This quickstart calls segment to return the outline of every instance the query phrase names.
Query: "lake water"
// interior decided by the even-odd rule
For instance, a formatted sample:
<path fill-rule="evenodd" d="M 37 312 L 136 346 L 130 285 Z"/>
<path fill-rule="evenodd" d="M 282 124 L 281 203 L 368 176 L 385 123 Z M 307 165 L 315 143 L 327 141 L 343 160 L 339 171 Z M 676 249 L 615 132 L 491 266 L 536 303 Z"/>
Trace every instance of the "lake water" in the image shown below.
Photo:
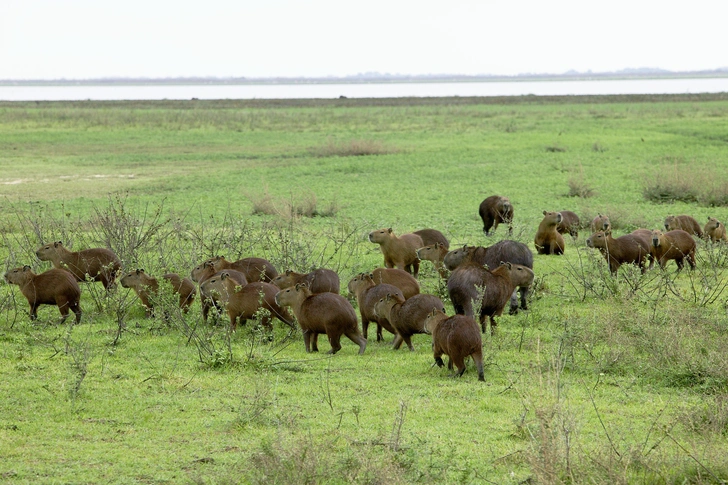
<path fill-rule="evenodd" d="M 579 95 L 657 94 L 710 93 L 728 92 L 728 78 L 699 78 L 691 79 L 590 80 L 556 81 L 470 82 L 394 83 L 328 84 L 249 84 L 227 85 L 104 85 L 0 86 L 0 100 L 6 101 L 75 100 L 151 100 L 174 99 L 270 99 L 337 98 L 341 96 L 352 98 L 429 97 L 460 96 Z"/>

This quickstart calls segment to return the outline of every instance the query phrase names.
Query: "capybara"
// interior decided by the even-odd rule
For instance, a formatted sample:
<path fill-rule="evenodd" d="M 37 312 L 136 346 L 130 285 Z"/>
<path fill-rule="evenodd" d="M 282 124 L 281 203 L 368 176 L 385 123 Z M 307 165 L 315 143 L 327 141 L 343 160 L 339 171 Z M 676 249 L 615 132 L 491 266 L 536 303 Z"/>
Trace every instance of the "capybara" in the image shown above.
<path fill-rule="evenodd" d="M 428 294 L 418 294 L 406 300 L 400 295 L 389 293 L 376 302 L 374 308 L 376 315 L 386 317 L 395 329 L 397 333 L 393 342 L 393 349 L 398 350 L 404 340 L 410 350 L 414 352 L 414 347 L 411 341 L 411 335 L 425 333 L 424 324 L 427 316 L 433 309 L 444 310 L 443 302 L 438 297 Z"/>
<path fill-rule="evenodd" d="M 245 258 L 232 262 L 227 261 L 223 256 L 217 256 L 208 260 L 212 263 L 215 269 L 219 271 L 231 269 L 244 273 L 248 282 L 264 281 L 270 283 L 278 274 L 276 268 L 266 259 L 254 257 Z"/>
<path fill-rule="evenodd" d="M 453 270 L 463 262 L 472 262 L 486 266 L 490 269 L 496 268 L 503 262 L 508 262 L 525 266 L 533 270 L 533 254 L 526 244 L 510 240 L 503 240 L 489 247 L 467 246 L 448 252 L 443 261 L 447 269 Z M 530 283 L 526 286 L 519 286 L 520 298 L 520 309 L 527 310 L 527 298 L 530 288 Z M 511 299 L 509 314 L 516 314 L 519 308 L 518 295 L 514 293 Z"/>
<path fill-rule="evenodd" d="M 654 256 L 655 252 L 655 249 L 652 245 L 652 231 L 648 229 L 642 228 L 638 228 L 631 232 L 630 234 L 642 240 L 646 244 L 649 249 L 649 253 L 647 257 L 649 261 L 648 269 L 652 269 L 655 260 Z M 611 233 L 611 228 L 609 231 L 604 231 Z"/>
<path fill-rule="evenodd" d="M 695 267 L 695 256 L 696 244 L 690 233 L 679 229 L 663 233 L 658 230 L 653 230 L 652 235 L 652 244 L 654 251 L 654 256 L 656 260 L 660 265 L 663 270 L 669 260 L 675 260 L 679 271 L 683 266 L 683 260 L 686 259 L 693 270 Z"/>
<path fill-rule="evenodd" d="M 392 268 L 376 268 L 371 272 L 375 283 L 380 284 L 384 283 L 393 285 L 401 290 L 405 298 L 409 298 L 420 293 L 420 288 L 418 282 L 412 275 L 403 270 Z"/>
<path fill-rule="evenodd" d="M 704 237 L 708 240 L 714 243 L 721 241 L 726 242 L 728 241 L 728 238 L 724 224 L 712 217 L 708 217 L 708 221 L 704 228 Z"/>
<path fill-rule="evenodd" d="M 483 233 L 489 237 L 491 228 L 495 231 L 500 223 L 508 224 L 509 229 L 507 234 L 512 235 L 512 223 L 514 212 L 513 206 L 507 197 L 502 197 L 497 195 L 493 195 L 483 200 L 479 207 L 479 214 L 483 223 Z"/>
<path fill-rule="evenodd" d="M 146 274 L 144 269 L 137 269 L 122 276 L 120 280 L 122 287 L 127 288 L 132 288 L 142 302 L 147 316 L 152 316 L 153 312 L 153 304 L 149 301 L 150 296 L 156 295 L 158 291 L 158 283 L 157 279 Z"/>
<path fill-rule="evenodd" d="M 419 268 L 419 260 L 416 253 L 417 249 L 424 246 L 422 238 L 418 235 L 410 233 L 397 237 L 391 228 L 386 229 L 382 229 L 371 232 L 368 237 L 371 243 L 379 244 L 384 257 L 384 265 L 388 268 L 395 268 L 404 270 L 412 274 L 417 279 Z"/>
<path fill-rule="evenodd" d="M 220 273 L 215 268 L 212 260 L 208 260 L 194 268 L 191 273 L 192 280 L 200 283 L 200 299 L 202 310 L 203 321 L 207 322 L 210 309 L 214 307 L 219 310 L 217 303 L 217 296 L 213 294 L 206 294 L 202 287 L 202 283 L 211 277 Z M 249 283 L 245 274 L 239 271 L 233 270 L 225 270 L 232 279 L 241 287 Z"/>
<path fill-rule="evenodd" d="M 432 261 L 435 268 L 443 279 L 447 279 L 448 273 L 443 265 L 443 261 L 448 252 L 448 247 L 438 242 L 422 247 L 417 250 L 417 255 L 420 260 L 427 260 Z"/>
<path fill-rule="evenodd" d="M 340 280 L 337 273 L 329 269 L 325 269 L 321 268 L 305 274 L 288 270 L 280 274 L 273 279 L 272 283 L 281 289 L 297 285 L 295 284 L 304 283 L 308 285 L 311 292 L 316 293 L 329 292 L 336 293 L 340 293 Z"/>
<path fill-rule="evenodd" d="M 453 371 L 453 363 L 457 368 L 458 372 L 451 377 L 461 377 L 465 370 L 465 360 L 468 356 L 472 357 L 478 371 L 478 381 L 484 381 L 484 375 L 482 345 L 482 339 L 476 323 L 473 318 L 463 315 L 457 315 L 449 317 L 442 311 L 435 309 L 430 312 L 425 321 L 425 330 L 432 335 L 433 341 L 432 347 L 435 361 L 439 367 L 443 367 L 442 355 L 448 355 L 448 369 Z"/>
<path fill-rule="evenodd" d="M 299 284 L 294 287 L 290 287 L 279 291 L 275 297 L 277 304 L 290 306 L 302 330 L 307 352 L 318 352 L 317 339 L 318 334 L 325 333 L 331 345 L 329 353 L 334 354 L 341 349 L 340 339 L 342 334 L 359 346 L 359 355 L 363 354 L 366 348 L 367 341 L 360 333 L 354 308 L 343 296 L 329 292 L 314 294 L 303 284 Z"/>
<path fill-rule="evenodd" d="M 365 339 L 368 339 L 368 327 L 370 322 L 375 322 L 377 325 L 377 330 L 376 337 L 377 341 L 383 341 L 382 328 L 396 335 L 396 331 L 391 324 L 386 316 L 377 315 L 374 309 L 375 304 L 381 297 L 385 296 L 389 293 L 400 295 L 404 301 L 404 295 L 397 287 L 390 284 L 376 284 L 372 273 L 360 273 L 350 280 L 348 284 L 348 289 L 350 293 L 356 297 L 362 324 L 362 332 Z"/>
<path fill-rule="evenodd" d="M 273 316 L 289 326 L 293 326 L 293 319 L 288 311 L 284 309 L 275 301 L 279 288 L 272 284 L 260 281 L 241 285 L 232 278 L 229 270 L 224 270 L 219 273 L 205 280 L 201 285 L 201 293 L 207 295 L 218 294 L 218 299 L 225 307 L 230 319 L 231 329 L 235 330 L 239 318 L 241 325 L 245 324 L 247 319 L 255 318 L 260 315 L 261 319 L 261 324 L 269 329 L 273 329 L 270 321 Z M 268 314 L 259 314 L 261 309 L 267 310 Z"/>
<path fill-rule="evenodd" d="M 30 317 L 33 321 L 37 319 L 37 309 L 41 304 L 57 305 L 62 316 L 59 323 L 63 323 L 67 318 L 70 310 L 75 313 L 76 324 L 80 323 L 82 311 L 80 307 L 80 297 L 81 291 L 74 275 L 63 269 L 54 268 L 39 274 L 35 274 L 29 265 L 13 269 L 5 273 L 4 278 L 8 283 L 18 285 L 22 293 L 26 298 L 30 306 Z"/>
<path fill-rule="evenodd" d="M 565 246 L 564 240 L 561 234 L 556 229 L 563 219 L 561 213 L 557 212 L 551 212 L 543 211 L 544 217 L 539 226 L 534 241 L 538 254 L 558 255 L 563 254 Z"/>
<path fill-rule="evenodd" d="M 667 216 L 665 219 L 665 231 L 673 231 L 677 229 L 681 229 L 689 234 L 692 234 L 701 238 L 703 237 L 703 229 L 693 217 L 684 214 L 680 216 Z"/>
<path fill-rule="evenodd" d="M 415 231 L 412 233 L 420 236 L 423 242 L 423 246 L 427 246 L 439 243 L 449 249 L 449 242 L 447 238 L 439 231 L 434 229 L 426 228 L 421 230 Z"/>
<path fill-rule="evenodd" d="M 173 291 L 179 295 L 179 307 L 186 313 L 189 311 L 190 307 L 194 300 L 196 292 L 196 288 L 193 282 L 188 278 L 183 278 L 176 273 L 167 273 L 161 277 L 169 281 L 172 287 Z"/>
<path fill-rule="evenodd" d="M 630 263 L 638 266 L 644 274 L 645 271 L 645 259 L 647 259 L 650 253 L 650 245 L 641 237 L 631 234 L 624 235 L 615 239 L 612 237 L 611 232 L 597 231 L 590 236 L 586 241 L 587 247 L 598 248 L 606 260 L 612 273 L 616 274 L 621 265 Z"/>
<path fill-rule="evenodd" d="M 580 220 L 577 214 L 571 211 L 565 210 L 560 212 L 562 216 L 562 220 L 557 226 L 557 231 L 561 234 L 569 234 L 574 240 L 578 238 L 578 231 L 580 224 Z"/>
<path fill-rule="evenodd" d="M 608 216 L 598 213 L 598 215 L 592 220 L 591 225 L 591 229 L 592 233 L 599 231 L 604 231 L 606 232 L 611 230 L 611 224 Z"/>
<path fill-rule="evenodd" d="M 86 281 L 88 276 L 91 281 L 101 281 L 107 291 L 112 286 L 121 268 L 120 260 L 111 250 L 104 248 L 92 248 L 75 252 L 70 251 L 64 247 L 60 240 L 43 246 L 36 251 L 37 257 L 43 261 L 51 261 L 55 268 L 66 268 L 80 281 Z"/>
<path fill-rule="evenodd" d="M 470 262 L 461 264 L 452 272 L 447 285 L 449 295 L 456 313 L 474 317 L 473 305 L 480 305 L 480 323 L 484 333 L 486 328 L 485 317 L 490 317 L 491 333 L 494 333 L 497 324 L 494 317 L 502 314 L 503 309 L 512 296 L 519 282 L 522 284 L 534 278 L 533 271 L 525 266 L 509 263 L 504 263 L 492 271 L 476 263 Z"/>

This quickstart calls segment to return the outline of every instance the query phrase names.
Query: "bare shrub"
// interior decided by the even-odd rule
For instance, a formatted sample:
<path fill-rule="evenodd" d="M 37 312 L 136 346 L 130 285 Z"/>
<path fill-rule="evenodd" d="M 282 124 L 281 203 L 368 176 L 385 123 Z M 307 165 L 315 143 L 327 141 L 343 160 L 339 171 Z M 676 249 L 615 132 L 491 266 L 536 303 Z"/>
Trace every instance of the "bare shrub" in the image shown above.
<path fill-rule="evenodd" d="M 589 198 L 595 196 L 596 194 L 595 190 L 586 182 L 582 176 L 571 178 L 568 181 L 569 191 L 567 195 L 568 197 L 572 197 Z"/>
<path fill-rule="evenodd" d="M 671 163 L 661 165 L 652 173 L 646 176 L 643 185 L 643 197 L 647 200 L 658 203 L 667 203 L 676 201 L 699 204 L 712 207 L 719 206 L 728 206 L 728 179 L 721 167 L 709 167 L 688 163 L 681 159 L 674 159 Z"/>
<path fill-rule="evenodd" d="M 356 156 L 381 155 L 397 153 L 399 150 L 394 147 L 388 146 L 377 140 L 359 139 L 337 142 L 333 138 L 329 138 L 324 146 L 311 148 L 310 152 L 313 156 L 320 157 L 343 157 Z"/>

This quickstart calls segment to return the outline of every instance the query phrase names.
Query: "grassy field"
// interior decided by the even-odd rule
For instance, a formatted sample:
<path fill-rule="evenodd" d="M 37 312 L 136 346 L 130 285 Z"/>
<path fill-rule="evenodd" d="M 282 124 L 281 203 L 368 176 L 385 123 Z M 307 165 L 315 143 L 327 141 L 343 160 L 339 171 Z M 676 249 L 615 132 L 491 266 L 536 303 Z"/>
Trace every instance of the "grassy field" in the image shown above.
<path fill-rule="evenodd" d="M 225 323 L 202 325 L 198 302 L 187 316 L 179 313 L 168 298 L 158 302 L 171 316 L 148 319 L 134 294 L 121 287 L 107 295 L 99 284 L 82 284 L 83 324 L 57 325 L 58 309 L 44 306 L 31 324 L 25 299 L 16 286 L 0 286 L 0 481 L 10 483 L 639 483 L 726 483 L 728 474 L 728 249 L 699 241 L 697 270 L 676 273 L 674 264 L 643 274 L 626 266 L 612 279 L 602 256 L 585 246 L 586 227 L 575 242 L 568 238 L 564 257 L 535 256 L 536 287 L 528 311 L 500 317 L 496 336 L 484 335 L 485 383 L 479 383 L 472 361 L 462 379 L 449 379 L 447 370 L 434 368 L 429 335 L 414 336 L 415 352 L 391 350 L 392 334 L 376 343 L 371 326 L 365 355 L 346 338 L 338 355 L 306 354 L 302 337 L 276 321 L 273 339 L 251 322 L 231 334 Z M 33 254 L 42 243 L 58 240 L 75 249 L 109 245 L 128 269 L 140 267 L 157 276 L 170 271 L 185 274 L 210 255 L 267 257 L 278 269 L 306 271 L 322 265 L 338 271 L 344 287 L 354 274 L 383 265 L 378 247 L 365 240 L 369 231 L 390 226 L 399 234 L 427 227 L 439 229 L 456 245 L 489 245 L 508 236 L 503 228 L 486 239 L 476 210 L 485 196 L 506 194 L 515 206 L 514 238 L 531 246 L 543 211 L 574 210 L 587 223 L 598 213 L 609 214 L 618 235 L 639 227 L 660 228 L 666 215 L 691 214 L 703 225 L 709 216 L 728 221 L 728 95 L 687 96 L 547 97 L 350 100 L 0 103 L 0 250 L 7 269 L 29 263 L 37 272 L 50 268 Z M 424 291 L 439 295 L 452 311 L 442 280 L 426 261 L 419 280 Z"/>

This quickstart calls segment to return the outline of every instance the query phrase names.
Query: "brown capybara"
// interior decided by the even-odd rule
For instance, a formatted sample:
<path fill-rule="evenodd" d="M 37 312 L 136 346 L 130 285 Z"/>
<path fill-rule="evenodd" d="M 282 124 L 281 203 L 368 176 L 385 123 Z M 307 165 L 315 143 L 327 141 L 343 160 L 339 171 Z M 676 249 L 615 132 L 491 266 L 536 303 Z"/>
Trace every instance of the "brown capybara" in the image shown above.
<path fill-rule="evenodd" d="M 37 309 L 41 304 L 57 305 L 62 317 L 59 323 L 63 323 L 69 315 L 69 310 L 75 313 L 76 324 L 80 323 L 82 311 L 80 307 L 80 297 L 81 291 L 74 275 L 63 269 L 54 268 L 39 274 L 35 274 L 28 265 L 13 269 L 5 273 L 4 278 L 8 283 L 18 285 L 22 293 L 26 298 L 30 306 L 30 317 L 33 321 L 37 319 Z"/>
<path fill-rule="evenodd" d="M 457 368 L 458 372 L 451 377 L 461 377 L 466 369 L 465 360 L 468 356 L 472 357 L 478 371 L 478 381 L 484 381 L 483 355 L 482 348 L 482 339 L 475 320 L 471 317 L 460 315 L 449 317 L 442 311 L 435 309 L 430 312 L 425 321 L 425 330 L 432 335 L 433 341 L 432 345 L 435 361 L 439 367 L 443 367 L 442 355 L 448 355 L 448 369 L 453 371 L 453 363 Z"/>
<path fill-rule="evenodd" d="M 433 309 L 444 310 L 443 302 L 438 297 L 428 294 L 418 294 L 406 300 L 400 295 L 389 293 L 377 301 L 374 306 L 375 313 L 388 319 L 396 330 L 397 334 L 393 342 L 393 349 L 398 350 L 404 340 L 410 350 L 414 352 L 414 347 L 411 341 L 411 335 L 425 333 L 424 324 L 427 316 Z"/>
<path fill-rule="evenodd" d="M 439 231 L 434 229 L 426 228 L 421 230 L 415 231 L 412 233 L 420 236 L 423 242 L 423 246 L 427 246 L 432 245 L 438 243 L 449 249 L 449 242 L 447 238 Z"/>
<path fill-rule="evenodd" d="M 448 273 L 443 265 L 443 261 L 448 252 L 448 248 L 437 241 L 436 243 L 422 247 L 417 250 L 417 255 L 420 260 L 427 260 L 432 261 L 435 268 L 443 279 L 447 279 Z"/>
<path fill-rule="evenodd" d="M 492 271 L 479 264 L 471 262 L 462 264 L 453 271 L 447 284 L 449 295 L 456 313 L 474 317 L 473 302 L 480 305 L 480 323 L 484 333 L 486 328 L 485 317 L 490 317 L 491 333 L 494 333 L 497 324 L 494 317 L 502 314 L 503 309 L 512 296 L 517 286 L 533 280 L 534 274 L 532 270 L 526 266 L 509 263 L 504 263 Z"/>
<path fill-rule="evenodd" d="M 376 284 L 372 273 L 360 273 L 349 281 L 348 285 L 348 289 L 351 294 L 355 296 L 361 317 L 362 327 L 362 332 L 365 339 L 368 339 L 368 327 L 370 322 L 377 323 L 377 330 L 376 337 L 377 341 L 383 341 L 382 328 L 396 335 L 396 331 L 391 324 L 387 317 L 376 314 L 374 307 L 378 300 L 389 293 L 400 295 L 404 301 L 404 295 L 397 287 L 390 284 Z"/>
<path fill-rule="evenodd" d="M 230 321 L 231 329 L 235 330 L 239 318 L 241 325 L 245 324 L 247 319 L 252 319 L 260 316 L 262 325 L 272 330 L 270 320 L 274 317 L 288 325 L 293 327 L 293 319 L 290 314 L 277 303 L 275 298 L 279 288 L 269 283 L 259 281 L 242 285 L 236 282 L 231 276 L 230 270 L 224 270 L 201 283 L 201 293 L 208 295 L 216 294 L 219 302 L 226 308 Z M 261 309 L 267 310 L 268 313 L 259 314 Z"/>
<path fill-rule="evenodd" d="M 447 269 L 452 270 L 464 262 L 473 262 L 490 268 L 497 268 L 503 262 L 508 262 L 525 266 L 532 269 L 534 264 L 532 251 L 525 244 L 510 240 L 503 240 L 489 247 L 467 246 L 451 251 L 446 255 L 443 261 Z M 520 294 L 520 308 L 527 311 L 527 299 L 530 288 L 530 283 L 525 286 L 519 286 L 518 290 Z M 519 306 L 518 295 L 514 293 L 512 297 L 509 312 L 511 314 L 517 314 Z"/>
<path fill-rule="evenodd" d="M 270 283 L 278 274 L 276 269 L 267 259 L 253 257 L 245 258 L 232 262 L 227 261 L 223 256 L 217 256 L 206 261 L 211 262 L 216 270 L 219 271 L 232 269 L 241 272 L 246 275 L 247 282 L 264 281 Z"/>
<path fill-rule="evenodd" d="M 703 236 L 703 230 L 696 219 L 688 215 L 683 215 L 675 216 L 671 215 L 666 217 L 664 223 L 665 231 L 667 232 L 675 230 L 682 230 L 692 235 L 702 238 Z"/>
<path fill-rule="evenodd" d="M 92 248 L 75 252 L 70 251 L 64 247 L 60 240 L 43 246 L 36 251 L 37 257 L 43 261 L 51 261 L 54 267 L 59 269 L 64 268 L 68 270 L 80 281 L 87 281 L 87 276 L 92 281 L 101 281 L 105 289 L 109 289 L 113 284 L 121 268 L 120 260 L 111 250 L 104 248 Z"/>
<path fill-rule="evenodd" d="M 683 230 L 678 229 L 664 233 L 658 230 L 652 230 L 652 243 L 655 259 L 663 270 L 669 260 L 675 260 L 679 271 L 683 266 L 683 260 L 686 259 L 693 270 L 696 266 L 695 257 L 696 243 L 690 234 Z"/>
<path fill-rule="evenodd" d="M 415 234 L 405 234 L 399 237 L 394 234 L 392 228 L 375 230 L 369 234 L 368 239 L 373 243 L 379 244 L 384 257 L 384 265 L 388 268 L 395 268 L 407 271 L 417 278 L 419 269 L 419 260 L 415 251 L 424 245 L 422 238 Z"/>
<path fill-rule="evenodd" d="M 544 217 L 539 226 L 534 241 L 538 254 L 558 255 L 563 254 L 565 246 L 564 240 L 561 234 L 556 229 L 563 219 L 561 213 L 557 212 L 551 212 L 543 211 Z"/>
<path fill-rule="evenodd" d="M 724 242 L 728 242 L 728 238 L 724 224 L 712 217 L 708 217 L 708 221 L 705 226 L 703 230 L 705 239 L 710 241 L 714 243 L 722 241 Z"/>
<path fill-rule="evenodd" d="M 194 300 L 196 292 L 196 288 L 193 282 L 188 278 L 183 278 L 176 273 L 167 273 L 162 276 L 165 280 L 169 281 L 172 287 L 173 291 L 179 295 L 179 306 L 185 314 L 188 312 Z"/>
<path fill-rule="evenodd" d="M 591 224 L 591 229 L 592 233 L 599 232 L 597 231 L 602 231 L 606 232 L 611 230 L 611 224 L 608 216 L 603 215 L 599 213 L 592 221 Z"/>
<path fill-rule="evenodd" d="M 206 323 L 208 319 L 210 309 L 215 308 L 219 310 L 217 303 L 217 295 L 213 294 L 206 294 L 202 287 L 202 283 L 213 276 L 221 272 L 216 270 L 212 261 L 208 260 L 194 268 L 191 273 L 192 280 L 200 283 L 200 299 L 202 310 L 203 321 Z M 245 274 L 239 271 L 233 270 L 225 270 L 229 276 L 234 281 L 241 287 L 249 283 Z"/>
<path fill-rule="evenodd" d="M 120 280 L 122 287 L 127 288 L 132 288 L 142 302 L 147 316 L 152 316 L 153 312 L 153 304 L 149 301 L 150 296 L 156 295 L 159 287 L 157 279 L 146 274 L 144 269 L 137 269 L 122 276 Z"/>
<path fill-rule="evenodd" d="M 360 333 L 354 308 L 343 296 L 330 292 L 314 294 L 304 285 L 299 284 L 294 287 L 290 287 L 279 291 L 275 298 L 277 303 L 281 306 L 290 306 L 302 330 L 307 352 L 318 352 L 317 339 L 318 334 L 325 333 L 331 345 L 329 353 L 334 354 L 341 349 L 340 339 L 343 334 L 359 346 L 359 355 L 363 354 L 366 348 L 367 341 Z"/>
<path fill-rule="evenodd" d="M 638 228 L 631 232 L 630 234 L 642 240 L 646 244 L 649 249 L 649 253 L 647 257 L 649 264 L 648 269 L 652 269 L 655 260 L 654 255 L 655 251 L 652 245 L 652 231 L 648 229 L 642 228 Z M 609 231 L 604 231 L 611 233 L 611 228 Z"/>
<path fill-rule="evenodd" d="M 508 224 L 509 229 L 507 234 L 512 235 L 512 223 L 514 212 L 513 206 L 507 197 L 502 197 L 497 195 L 493 195 L 483 200 L 479 207 L 479 214 L 483 223 L 483 233 L 489 237 L 491 228 L 495 231 L 500 223 Z"/>
<path fill-rule="evenodd" d="M 578 231 L 580 224 L 580 220 L 577 214 L 571 211 L 565 210 L 560 212 L 562 216 L 562 220 L 557 226 L 557 231 L 561 234 L 569 234 L 575 241 L 578 237 Z"/>
<path fill-rule="evenodd" d="M 316 293 L 329 292 L 336 293 L 340 293 L 340 280 L 338 274 L 332 270 L 320 268 L 305 274 L 288 270 L 280 274 L 273 279 L 272 283 L 281 289 L 297 285 L 295 284 L 304 283 L 308 285 L 311 292 Z"/>
<path fill-rule="evenodd" d="M 405 271 L 393 268 L 376 268 L 371 272 L 375 283 L 380 284 L 384 283 L 392 285 L 400 289 L 406 299 L 420 293 L 420 288 L 418 282 L 412 275 Z"/>
<path fill-rule="evenodd" d="M 605 258 L 609 266 L 612 273 L 616 274 L 619 268 L 623 264 L 636 264 L 641 270 L 643 274 L 646 270 L 645 265 L 645 261 L 650 254 L 650 247 L 644 239 L 638 236 L 631 234 L 624 235 L 615 239 L 612 237 L 611 232 L 598 231 L 590 236 L 586 241 L 587 247 L 597 248 Z"/>

